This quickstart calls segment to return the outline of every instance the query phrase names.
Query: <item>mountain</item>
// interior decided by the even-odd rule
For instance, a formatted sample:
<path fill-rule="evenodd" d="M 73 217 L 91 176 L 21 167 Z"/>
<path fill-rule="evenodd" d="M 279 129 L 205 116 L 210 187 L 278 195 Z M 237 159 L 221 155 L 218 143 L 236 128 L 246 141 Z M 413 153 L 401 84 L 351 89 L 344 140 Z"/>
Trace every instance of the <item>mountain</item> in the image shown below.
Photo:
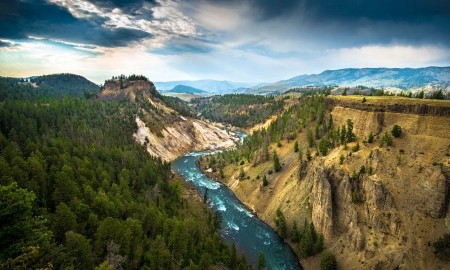
<path fill-rule="evenodd" d="M 157 90 L 162 91 L 167 91 L 171 90 L 177 86 L 182 85 L 191 87 L 199 89 L 206 92 L 210 94 L 222 94 L 235 93 L 236 89 L 243 88 L 247 88 L 252 86 L 252 84 L 233 82 L 228 81 L 208 80 L 198 80 L 194 81 L 180 81 L 158 82 L 154 83 Z"/>
<path fill-rule="evenodd" d="M 310 86 L 356 86 L 360 85 L 379 88 L 395 88 L 403 90 L 415 90 L 419 89 L 430 90 L 441 88 L 446 89 L 450 88 L 450 67 L 426 67 L 417 69 L 409 68 L 360 68 L 362 69 L 351 68 L 335 70 L 327 70 L 319 74 L 305 75 L 296 76 L 290 79 L 281 81 L 263 86 L 256 86 L 251 88 L 246 91 L 248 93 L 261 94 L 265 94 L 273 92 L 283 92 L 295 87 Z"/>
<path fill-rule="evenodd" d="M 174 89 L 169 90 L 169 92 L 174 93 L 183 93 L 200 94 L 208 94 L 208 93 L 202 90 L 192 87 L 184 85 L 178 85 L 173 88 Z"/>

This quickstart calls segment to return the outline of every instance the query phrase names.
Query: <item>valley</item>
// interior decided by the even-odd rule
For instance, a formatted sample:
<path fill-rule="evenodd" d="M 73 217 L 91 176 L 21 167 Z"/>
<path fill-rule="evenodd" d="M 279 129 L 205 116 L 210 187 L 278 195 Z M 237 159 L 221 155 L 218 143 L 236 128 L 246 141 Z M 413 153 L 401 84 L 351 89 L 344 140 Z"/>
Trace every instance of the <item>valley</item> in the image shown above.
<path fill-rule="evenodd" d="M 449 133 L 450 119 L 448 115 L 450 104 L 444 101 L 425 101 L 402 98 L 366 97 L 367 102 L 361 103 L 362 97 L 324 97 L 325 122 L 329 117 L 336 129 L 346 125 L 349 118 L 352 122 L 355 140 L 342 145 L 332 139 L 333 128 L 325 135 L 333 145 L 324 154 L 319 149 L 319 139 L 314 139 L 313 147 L 308 147 L 308 130 L 314 130 L 315 121 L 304 123 L 292 114 L 279 118 L 295 120 L 293 131 L 274 120 L 271 125 L 277 127 L 276 139 L 270 144 L 273 127 L 267 127 L 266 139 L 251 139 L 232 155 L 232 161 L 225 155 L 215 156 L 216 166 L 206 157 L 200 165 L 207 174 L 229 186 L 238 197 L 263 220 L 276 229 L 276 209 L 281 209 L 287 221 L 287 240 L 298 253 L 300 244 L 290 241 L 293 223 L 303 224 L 304 220 L 312 221 L 318 233 L 323 233 L 325 240 L 325 246 L 336 254 L 338 265 L 344 269 L 392 269 L 397 266 L 407 269 L 447 269 L 448 265 L 433 255 L 434 248 L 429 244 L 450 231 L 449 194 L 450 137 Z M 390 133 L 394 125 L 400 125 L 403 133 L 389 146 L 379 146 L 384 134 Z M 259 160 L 260 149 L 250 153 L 245 149 L 259 140 L 267 141 L 261 147 L 267 147 L 270 158 Z M 320 257 L 314 256 L 300 260 L 305 269 L 316 269 L 320 263 Z M 273 158 L 275 150 L 283 167 L 279 172 L 275 172 Z M 308 161 L 305 155 L 309 150 L 312 158 Z M 296 142 L 299 146 L 299 152 L 294 152 Z M 294 132 L 287 140 L 286 132 Z M 368 138 L 372 132 L 373 141 L 369 143 Z M 267 179 L 268 184 L 264 186 L 263 177 Z M 216 173 L 210 173 L 212 165 Z M 303 126 L 294 126 L 301 121 Z"/>
<path fill-rule="evenodd" d="M 367 1 L 167 0 L 8 0 L 0 2 L 0 269 L 13 270 L 290 270 L 450 270 L 450 0 Z"/>
<path fill-rule="evenodd" d="M 435 254 L 435 242 L 450 232 L 450 132 L 450 105 L 448 101 L 396 96 L 330 94 L 328 87 L 323 91 L 289 92 L 276 96 L 236 94 L 196 98 L 189 102 L 159 93 L 153 83 L 141 75 L 121 76 L 106 80 L 99 90 L 69 92 L 74 97 L 64 97 L 65 89 L 63 83 L 37 95 L 35 85 L 2 79 L 1 134 L 1 182 L 3 194 L 27 193 L 31 199 L 36 194 L 36 205 L 27 205 L 33 212 L 24 218 L 28 221 L 41 215 L 51 221 L 29 226 L 41 226 L 50 237 L 42 248 L 22 252 L 16 247 L 1 252 L 13 264 L 20 264 L 22 256 L 34 256 L 25 263 L 30 266 L 54 265 L 92 268 L 96 265 L 126 265 L 130 268 L 155 267 L 188 270 L 190 266 L 244 269 L 248 262 L 242 250 L 234 250 L 222 242 L 217 231 L 222 229 L 220 208 L 208 208 L 202 189 L 195 191 L 192 186 L 170 171 L 170 162 L 190 152 L 224 150 L 199 158 L 197 165 L 211 178 L 224 184 L 259 218 L 275 230 L 294 250 L 304 269 L 319 269 L 326 255 L 340 269 L 448 269 L 448 261 Z M 178 239 L 184 244 L 196 241 L 202 242 L 195 254 L 173 242 L 177 229 L 182 232 Z M 121 238 L 119 232 L 128 228 L 132 222 L 136 223 L 133 239 L 137 243 L 133 248 L 126 244 L 131 235 Z M 148 247 L 157 243 L 166 253 L 166 259 L 160 260 L 153 255 L 157 251 Z M 145 223 L 148 215 L 136 205 L 159 216 L 157 224 Z M 29 234 L 20 240 L 32 247 L 35 242 L 41 234 Z M 239 139 L 232 130 L 243 130 L 249 135 L 237 146 Z M 47 250 L 56 248 L 59 258 L 45 256 Z M 107 226 L 117 226 L 116 231 L 108 236 L 104 231 Z M 82 245 L 88 245 L 89 253 L 77 254 Z M 51 78 L 54 82 L 57 77 L 80 79 L 63 73 Z M 187 235 L 187 228 L 201 238 L 190 239 Z M 104 258 L 118 255 L 121 259 L 112 263 Z M 131 165 L 132 157 L 138 157 L 140 166 Z M 83 263 L 72 260 L 82 256 L 87 260 Z M 268 253 L 267 262 L 278 263 Z M 202 230 L 193 229 L 194 224 L 202 224 Z M 439 254 L 447 254 L 448 248 L 444 247 Z M 70 185 L 64 189 L 62 178 Z M 117 244 L 116 251 L 107 249 Z M 98 167 L 94 170 L 89 160 Z M 252 264 L 257 264 L 253 253 Z M 162 231 L 164 238 L 157 238 Z"/>

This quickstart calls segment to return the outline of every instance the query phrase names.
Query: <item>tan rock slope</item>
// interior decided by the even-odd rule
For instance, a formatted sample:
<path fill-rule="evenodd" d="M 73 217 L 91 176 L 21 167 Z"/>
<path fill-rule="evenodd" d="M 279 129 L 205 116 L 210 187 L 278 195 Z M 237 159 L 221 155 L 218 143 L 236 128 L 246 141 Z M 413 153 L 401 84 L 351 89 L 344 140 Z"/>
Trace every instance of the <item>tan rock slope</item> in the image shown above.
<path fill-rule="evenodd" d="M 136 122 L 139 128 L 134 136 L 139 143 L 146 146 L 149 153 L 166 161 L 171 161 L 182 155 L 192 151 L 209 150 L 232 147 L 238 139 L 235 135 L 219 128 L 209 123 L 195 119 L 187 119 L 181 116 L 178 122 L 174 123 L 173 125 L 162 130 L 162 136 L 158 136 L 136 115 Z"/>
<path fill-rule="evenodd" d="M 233 146 L 238 139 L 234 134 L 221 129 L 211 123 L 189 117 L 184 117 L 180 115 L 174 110 L 166 105 L 161 99 L 152 82 L 146 81 L 123 81 L 121 90 L 119 80 L 108 80 L 104 85 L 97 96 L 100 100 L 111 99 L 119 100 L 124 99 L 137 103 L 137 114 L 135 118 L 138 129 L 134 135 L 136 141 L 145 146 L 150 154 L 165 161 L 171 161 L 178 157 L 191 151 L 210 150 L 222 148 L 227 148 Z"/>
<path fill-rule="evenodd" d="M 361 104 L 361 97 L 357 103 L 350 100 L 329 100 L 335 125 L 340 126 L 349 119 L 353 120 L 357 142 L 362 146 L 360 150 L 348 156 L 356 142 L 349 144 L 347 151 L 342 146 L 333 150 L 323 157 L 318 156 L 306 164 L 300 164 L 293 150 L 294 141 L 284 142 L 282 148 L 276 148 L 283 167 L 281 172 L 268 175 L 269 185 L 265 187 L 255 178 L 273 168 L 273 162 L 269 161 L 254 167 L 250 164 L 244 165 L 245 175 L 250 176 L 250 180 L 238 180 L 239 169 L 226 167 L 224 181 L 236 194 L 239 198 L 263 220 L 273 227 L 276 210 L 279 206 L 288 220 L 288 236 L 294 220 L 299 224 L 303 224 L 305 218 L 312 220 L 318 232 L 323 233 L 326 241 L 326 246 L 336 254 L 340 269 L 392 269 L 398 266 L 402 269 L 450 269 L 448 262 L 437 259 L 430 244 L 445 233 L 450 233 L 450 113 L 450 103 L 407 105 L 404 100 L 379 101 L 374 97 L 368 99 L 368 104 Z M 400 138 L 394 138 L 394 146 L 379 148 L 379 142 L 383 134 L 390 131 L 395 124 L 401 125 L 403 132 Z M 320 264 L 320 256 L 302 260 L 305 269 L 316 269 Z M 356 179 L 352 178 L 353 172 L 358 172 L 363 165 L 373 170 L 371 175 L 365 174 Z M 370 132 L 375 133 L 375 142 L 363 144 Z M 305 145 L 306 134 L 300 133 L 297 140 Z M 343 164 L 339 164 L 340 155 L 346 156 Z"/>

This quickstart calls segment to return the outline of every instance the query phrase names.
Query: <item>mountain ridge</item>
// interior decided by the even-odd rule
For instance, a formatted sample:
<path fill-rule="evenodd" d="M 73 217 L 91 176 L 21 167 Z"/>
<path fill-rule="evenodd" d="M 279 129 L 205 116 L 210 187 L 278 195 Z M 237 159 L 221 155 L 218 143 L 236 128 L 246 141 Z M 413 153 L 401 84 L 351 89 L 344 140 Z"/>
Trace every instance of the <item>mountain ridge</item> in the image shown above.
<path fill-rule="evenodd" d="M 305 74 L 293 77 L 289 79 L 280 81 L 260 87 L 253 87 L 248 89 L 245 93 L 264 94 L 275 92 L 284 92 L 294 87 L 313 86 L 354 86 L 363 85 L 369 87 L 408 90 L 433 90 L 441 88 L 448 91 L 450 87 L 450 67 L 440 67 L 430 66 L 432 67 L 414 68 L 349 68 L 333 70 L 326 70 L 318 74 Z"/>

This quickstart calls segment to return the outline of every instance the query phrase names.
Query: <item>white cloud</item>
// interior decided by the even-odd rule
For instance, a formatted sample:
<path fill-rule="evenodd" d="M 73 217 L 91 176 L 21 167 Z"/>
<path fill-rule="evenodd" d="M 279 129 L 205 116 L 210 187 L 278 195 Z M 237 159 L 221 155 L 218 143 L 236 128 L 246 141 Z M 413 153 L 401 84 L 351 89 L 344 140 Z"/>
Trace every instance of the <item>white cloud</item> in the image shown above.
<path fill-rule="evenodd" d="M 450 57 L 450 48 L 429 45 L 425 46 L 392 45 L 390 46 L 372 45 L 374 46 L 365 46 L 358 48 L 346 48 L 334 50 L 327 50 L 321 60 L 322 62 L 326 62 L 328 66 L 336 66 L 336 68 L 351 67 L 422 67 L 432 65 L 449 65 L 448 61 Z"/>

